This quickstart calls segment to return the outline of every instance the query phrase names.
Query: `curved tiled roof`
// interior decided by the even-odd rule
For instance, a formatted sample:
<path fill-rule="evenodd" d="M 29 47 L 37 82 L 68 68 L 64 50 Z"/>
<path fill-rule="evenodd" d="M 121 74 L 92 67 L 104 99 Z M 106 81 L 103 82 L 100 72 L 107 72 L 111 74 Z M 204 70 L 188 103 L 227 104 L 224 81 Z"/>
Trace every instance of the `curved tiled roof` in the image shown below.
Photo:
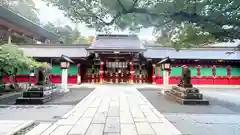
<path fill-rule="evenodd" d="M 85 48 L 87 47 L 86 45 L 82 46 L 83 45 L 64 45 L 60 44 L 52 45 L 42 44 L 38 44 L 40 45 L 29 45 L 19 46 L 24 52 L 27 56 L 32 57 L 61 57 L 61 55 L 65 55 L 69 57 L 87 57 L 87 52 Z"/>
<path fill-rule="evenodd" d="M 163 48 L 148 48 L 146 52 L 144 52 L 144 56 L 147 58 L 164 58 L 168 56 L 171 58 L 178 59 L 213 59 L 232 60 L 240 60 L 240 52 L 238 51 L 232 54 L 227 54 L 233 50 L 229 49 L 219 48 L 214 49 L 206 48 L 193 49 L 183 50 L 177 51 L 173 49 Z"/>
<path fill-rule="evenodd" d="M 164 58 L 168 56 L 171 58 L 176 59 L 197 59 L 228 60 L 240 60 L 240 51 L 236 51 L 235 53 L 231 54 L 227 54 L 227 52 L 232 52 L 233 48 L 198 48 L 185 50 L 175 51 L 177 50 L 171 48 L 155 47 L 147 47 L 145 52 L 143 52 L 144 57 L 149 58 L 156 58 L 160 59 Z M 90 45 L 65 45 L 61 44 L 51 45 L 44 44 L 41 44 L 37 45 L 26 45 L 20 46 L 24 51 L 27 56 L 36 57 L 59 57 L 63 54 L 68 56 L 71 57 L 87 57 L 88 55 L 86 49 Z"/>
<path fill-rule="evenodd" d="M 0 5 L 0 19 L 6 20 L 8 22 L 14 24 L 19 27 L 23 28 L 30 32 L 34 33 L 40 36 L 50 40 L 58 40 L 59 36 L 49 31 L 35 23 L 29 20 L 24 17 L 19 15 L 8 9 Z"/>
<path fill-rule="evenodd" d="M 136 35 L 98 35 L 96 39 L 93 43 L 87 50 L 121 50 L 145 50 L 144 46 L 141 43 L 139 39 Z"/>

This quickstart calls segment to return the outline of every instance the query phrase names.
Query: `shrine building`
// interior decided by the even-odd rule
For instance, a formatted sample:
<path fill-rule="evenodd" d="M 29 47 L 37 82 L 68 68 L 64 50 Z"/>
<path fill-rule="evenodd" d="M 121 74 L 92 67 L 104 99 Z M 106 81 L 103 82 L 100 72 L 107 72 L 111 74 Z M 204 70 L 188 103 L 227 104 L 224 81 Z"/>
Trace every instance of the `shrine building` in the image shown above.
<path fill-rule="evenodd" d="M 159 66 L 155 66 L 159 61 L 168 56 L 172 59 L 172 68 L 170 73 L 169 84 L 177 84 L 180 79 L 182 71 L 182 66 L 185 65 L 190 67 L 193 84 L 214 85 L 240 85 L 240 53 L 238 51 L 233 54 L 227 54 L 232 51 L 233 47 L 214 47 L 216 46 L 189 49 L 185 49 L 178 51 L 172 48 L 152 46 L 143 46 L 136 35 L 98 35 L 95 41 L 90 45 L 76 45 L 54 44 L 25 45 L 21 46 L 27 56 L 33 57 L 39 61 L 48 62 L 52 64 L 52 69 L 50 74 L 52 83 L 61 83 L 61 73 L 60 64 L 54 61 L 63 54 L 70 57 L 75 63 L 70 66 L 68 79 L 68 83 L 74 84 L 86 82 L 91 83 L 144 83 L 163 84 L 163 76 Z M 21 81 L 28 81 L 28 72 L 19 74 L 18 80 Z M 76 79 L 81 77 L 81 80 Z"/>
<path fill-rule="evenodd" d="M 229 53 L 239 44 L 235 43 L 223 43 L 199 48 L 185 49 L 178 51 L 172 48 L 154 45 L 142 45 L 137 35 L 105 35 L 103 34 L 97 35 L 93 43 L 84 45 L 82 44 L 58 44 L 58 36 L 52 33 L 32 22 L 0 6 L 0 35 L 4 41 L 9 40 L 9 36 L 11 36 L 10 40 L 21 48 L 27 56 L 35 58 L 38 61 L 51 63 L 52 67 L 49 75 L 52 83 L 61 83 L 61 74 L 60 64 L 55 60 L 63 54 L 71 58 L 75 62 L 70 67 L 68 71 L 68 84 L 93 83 L 124 83 L 128 84 L 137 83 L 163 84 L 163 72 L 156 64 L 164 58 L 168 56 L 172 59 L 172 66 L 169 79 L 169 84 L 175 84 L 179 83 L 182 72 L 182 66 L 185 65 L 191 68 L 192 84 L 205 85 L 240 85 L 240 51 L 236 51 L 235 53 Z M 29 82 L 29 70 L 17 74 L 17 82 Z M 31 41 L 22 43 L 17 40 L 19 38 L 27 38 Z M 8 83 L 8 77 L 5 77 L 4 81 Z"/>

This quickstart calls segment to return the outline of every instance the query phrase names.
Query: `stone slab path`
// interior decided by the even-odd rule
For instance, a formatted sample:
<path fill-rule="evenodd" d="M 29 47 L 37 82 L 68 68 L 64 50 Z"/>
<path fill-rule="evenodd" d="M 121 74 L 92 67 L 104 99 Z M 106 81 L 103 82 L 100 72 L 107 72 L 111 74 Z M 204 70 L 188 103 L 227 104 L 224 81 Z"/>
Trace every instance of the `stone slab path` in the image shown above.
<path fill-rule="evenodd" d="M 133 86 L 128 86 L 120 85 L 122 86 L 112 85 L 104 85 L 100 86 L 97 86 L 97 88 L 75 106 L 59 120 L 52 124 L 47 123 L 38 125 L 29 132 L 27 133 L 30 135 L 181 135 L 181 132 L 172 125 L 161 113 L 157 111 L 147 99 Z"/>
<path fill-rule="evenodd" d="M 15 134 L 18 131 L 33 123 L 33 121 L 29 121 L 17 120 L 0 120 L 0 135 L 11 135 Z"/>

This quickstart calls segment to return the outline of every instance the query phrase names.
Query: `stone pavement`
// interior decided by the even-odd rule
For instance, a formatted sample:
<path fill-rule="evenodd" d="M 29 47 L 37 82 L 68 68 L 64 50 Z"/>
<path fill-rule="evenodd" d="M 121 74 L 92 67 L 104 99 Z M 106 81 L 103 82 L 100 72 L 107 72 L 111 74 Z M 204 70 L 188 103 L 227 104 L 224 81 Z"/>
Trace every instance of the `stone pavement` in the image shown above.
<path fill-rule="evenodd" d="M 165 86 L 164 85 L 156 84 L 146 84 L 142 83 L 144 84 L 132 84 L 134 85 L 130 84 L 109 84 L 112 85 L 119 85 L 117 86 L 121 85 L 134 86 L 136 88 L 157 88 L 162 89 L 160 88 L 165 88 Z M 240 88 L 240 85 L 194 85 L 194 87 L 201 88 L 216 88 L 221 89 L 236 88 Z M 103 86 L 102 85 L 93 83 L 83 83 L 80 85 L 69 85 L 69 88 L 77 88 L 84 87 L 91 88 L 95 88 L 99 86 Z M 172 86 L 176 86 L 174 85 L 169 85 L 166 87 L 171 88 Z"/>
<path fill-rule="evenodd" d="M 180 131 L 173 126 L 165 117 L 154 108 L 151 104 L 136 88 L 132 86 L 109 85 L 107 86 L 99 86 L 92 92 L 80 102 L 71 110 L 55 123 L 49 126 L 43 125 L 44 129 L 38 126 L 32 129 L 28 134 L 37 135 L 181 135 Z"/>
<path fill-rule="evenodd" d="M 11 135 L 15 133 L 19 130 L 20 130 L 25 127 L 33 123 L 33 121 L 29 121 L 15 120 L 0 120 L 0 135 Z"/>
<path fill-rule="evenodd" d="M 226 102 L 231 103 L 236 105 L 240 105 L 240 97 L 239 99 L 240 91 L 239 92 L 240 88 L 238 88 L 232 89 L 234 88 L 226 89 L 219 89 L 215 88 L 215 89 L 212 88 L 211 90 L 202 88 L 201 91 L 204 95 L 212 98 L 220 100 Z"/>

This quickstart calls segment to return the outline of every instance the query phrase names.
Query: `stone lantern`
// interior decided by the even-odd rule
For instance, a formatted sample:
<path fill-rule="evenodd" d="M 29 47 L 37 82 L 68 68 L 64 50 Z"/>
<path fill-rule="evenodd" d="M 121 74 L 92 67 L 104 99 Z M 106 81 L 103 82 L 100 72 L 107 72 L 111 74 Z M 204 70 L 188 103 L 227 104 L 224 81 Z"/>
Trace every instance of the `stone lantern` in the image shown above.
<path fill-rule="evenodd" d="M 171 68 L 171 64 L 172 62 L 170 58 L 168 57 L 163 58 L 159 63 L 158 61 L 157 65 L 160 66 L 163 71 L 163 83 L 166 87 L 169 83 L 169 76 Z"/>
<path fill-rule="evenodd" d="M 59 59 L 60 64 L 62 71 L 62 81 L 61 85 L 62 89 L 66 92 L 69 91 L 68 86 L 68 70 L 70 66 L 70 63 L 74 63 L 68 56 L 64 55 L 62 55 Z"/>

